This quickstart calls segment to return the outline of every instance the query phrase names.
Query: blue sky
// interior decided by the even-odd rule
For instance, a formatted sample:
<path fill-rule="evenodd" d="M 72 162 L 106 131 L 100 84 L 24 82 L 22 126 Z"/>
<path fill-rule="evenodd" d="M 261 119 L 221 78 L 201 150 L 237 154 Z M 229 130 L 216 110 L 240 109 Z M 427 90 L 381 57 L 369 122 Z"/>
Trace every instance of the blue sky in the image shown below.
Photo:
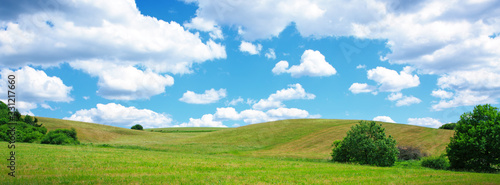
<path fill-rule="evenodd" d="M 221 126 L 234 127 L 274 120 L 298 118 L 361 119 L 402 123 L 436 128 L 445 123 L 457 121 L 462 113 L 472 110 L 474 105 L 489 103 L 497 107 L 500 96 L 500 38 L 496 37 L 500 32 L 500 4 L 494 1 L 461 1 L 445 2 L 421 1 L 409 3 L 404 1 L 325 1 L 321 0 L 231 1 L 201 0 L 171 1 L 63 1 L 55 0 L 38 2 L 9 0 L 0 2 L 0 89 L 7 93 L 6 78 L 9 74 L 15 74 L 18 81 L 16 106 L 24 114 L 98 123 L 129 128 L 135 124 L 141 124 L 147 128 L 180 126 Z"/>

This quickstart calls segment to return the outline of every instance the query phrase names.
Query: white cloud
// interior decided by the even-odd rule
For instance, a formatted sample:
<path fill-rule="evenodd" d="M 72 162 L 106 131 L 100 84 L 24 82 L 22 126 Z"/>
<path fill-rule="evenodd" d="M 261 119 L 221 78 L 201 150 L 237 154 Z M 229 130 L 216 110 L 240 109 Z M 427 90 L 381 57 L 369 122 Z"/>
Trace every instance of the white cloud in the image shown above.
<path fill-rule="evenodd" d="M 184 23 L 184 27 L 191 29 L 194 29 L 206 32 L 209 32 L 209 36 L 213 39 L 222 39 L 224 38 L 222 32 L 222 30 L 216 25 L 214 21 L 205 20 L 205 19 L 199 17 L 195 17 L 188 23 Z"/>
<path fill-rule="evenodd" d="M 366 67 L 366 65 L 358 64 L 360 65 L 356 66 L 356 69 L 365 69 Z"/>
<path fill-rule="evenodd" d="M 259 54 L 262 48 L 262 45 L 260 44 L 255 45 L 249 42 L 243 41 L 242 41 L 239 47 L 239 50 L 242 52 L 246 52 L 252 55 L 254 55 Z"/>
<path fill-rule="evenodd" d="M 432 91 L 431 95 L 435 97 L 437 97 L 443 99 L 448 99 L 452 97 L 453 97 L 453 93 L 451 92 L 446 91 L 441 89 L 437 90 Z"/>
<path fill-rule="evenodd" d="M 214 116 L 211 114 L 204 114 L 201 119 L 196 119 L 190 118 L 188 123 L 184 123 L 177 125 L 174 126 L 178 127 L 228 127 L 224 125 L 223 125 L 221 121 L 214 121 Z"/>
<path fill-rule="evenodd" d="M 379 91 L 386 92 L 398 92 L 404 89 L 418 86 L 420 83 L 418 75 L 410 75 L 412 74 L 407 72 L 410 71 L 409 68 L 406 68 L 398 74 L 396 71 L 382 67 L 377 67 L 374 69 L 372 69 L 367 72 L 368 79 L 376 81 L 379 85 Z"/>
<path fill-rule="evenodd" d="M 482 70 L 468 71 L 458 71 L 449 73 L 441 76 L 438 80 L 437 84 L 442 90 L 433 91 L 431 95 L 443 99 L 436 104 L 432 105 L 432 109 L 438 111 L 448 108 L 463 106 L 473 106 L 479 104 L 496 104 L 500 96 L 500 83 L 498 79 L 500 79 L 500 73 L 492 71 L 494 69 L 480 69 Z M 450 90 L 454 92 L 446 91 L 442 89 Z"/>
<path fill-rule="evenodd" d="M 267 53 L 265 55 L 266 58 L 271 59 L 276 59 L 276 55 L 274 49 L 270 48 L 269 48 Z"/>
<path fill-rule="evenodd" d="M 88 96 L 83 96 L 82 98 L 86 100 L 90 99 L 90 97 Z"/>
<path fill-rule="evenodd" d="M 214 116 L 217 120 L 239 120 L 241 117 L 237 111 L 232 107 L 227 107 L 225 108 L 217 108 L 217 110 Z"/>
<path fill-rule="evenodd" d="M 22 1 L 16 6 L 24 7 L 30 11 L 13 12 L 9 15 L 12 19 L 1 21 L 0 27 L 5 28 L 0 30 L 0 54 L 2 58 L 0 64 L 10 67 L 17 67 L 31 64 L 35 66 L 42 65 L 57 65 L 63 62 L 69 62 L 95 60 L 100 60 L 115 63 L 129 62 L 131 66 L 140 65 L 159 73 L 168 72 L 177 74 L 192 73 L 191 68 L 193 64 L 215 59 L 226 58 L 225 47 L 210 40 L 204 43 L 200 39 L 198 34 L 194 34 L 186 30 L 176 22 L 166 22 L 153 17 L 142 15 L 133 0 L 123 1 L 107 1 L 92 0 L 88 1 L 58 1 L 54 3 L 55 9 L 45 8 L 36 3 Z"/>
<path fill-rule="evenodd" d="M 401 106 L 408 106 L 413 104 L 417 104 L 421 102 L 421 100 L 413 96 L 406 97 L 406 96 L 396 102 L 396 106 L 400 107 Z"/>
<path fill-rule="evenodd" d="M 282 61 L 278 62 L 272 70 L 273 74 L 290 73 L 292 77 L 311 76 L 330 76 L 336 74 L 335 68 L 331 66 L 327 61 L 326 63 L 325 57 L 318 51 L 310 50 L 306 50 L 302 55 L 300 65 L 295 65 L 288 68 L 289 65 L 287 61 Z"/>
<path fill-rule="evenodd" d="M 448 100 L 442 100 L 440 101 L 436 104 L 432 105 L 432 110 L 439 111 L 443 110 L 443 109 L 462 106 L 474 106 L 480 104 L 497 104 L 498 102 L 496 99 L 489 96 L 480 92 L 477 92 L 468 90 L 464 90 L 462 91 L 458 91 L 452 99 Z"/>
<path fill-rule="evenodd" d="M 143 71 L 131 66 L 118 65 L 111 63 L 96 61 L 81 61 L 70 63 L 70 65 L 76 69 L 80 69 L 91 75 L 99 78 L 98 83 L 99 88 L 97 94 L 107 99 L 120 100 L 149 99 L 152 96 L 165 92 L 165 86 L 172 86 L 174 83 L 174 79 L 168 75 L 160 75 L 149 70 Z"/>
<path fill-rule="evenodd" d="M 403 98 L 403 94 L 399 92 L 397 93 L 392 93 L 386 98 L 391 101 L 395 101 Z"/>
<path fill-rule="evenodd" d="M 408 118 L 408 124 L 413 125 L 422 126 L 426 127 L 437 128 L 444 124 L 439 121 L 439 120 L 428 117 L 424 117 L 426 118 Z"/>
<path fill-rule="evenodd" d="M 37 108 L 39 103 L 44 108 L 51 107 L 45 102 L 70 102 L 74 100 L 70 95 L 73 86 L 66 86 L 60 78 L 55 76 L 49 76 L 43 71 L 34 69 L 28 66 L 22 68 L 14 71 L 7 69 L 2 69 L 0 72 L 1 79 L 0 84 L 0 90 L 5 93 L 1 96 L 2 101 L 7 102 L 7 91 L 10 90 L 8 86 L 8 79 L 9 75 L 15 75 L 15 88 L 14 90 L 16 98 L 16 108 L 19 109 L 20 113 L 24 114 L 35 115 L 30 111 Z"/>
<path fill-rule="evenodd" d="M 233 99 L 230 101 L 226 101 L 226 106 L 234 106 L 240 103 L 244 102 L 244 99 L 240 97 L 236 98 L 238 99 Z"/>
<path fill-rule="evenodd" d="M 138 109 L 132 106 L 130 107 L 126 107 L 122 105 L 113 103 L 109 103 L 107 104 L 97 104 L 95 108 L 78 110 L 72 116 L 63 118 L 64 119 L 78 121 L 97 123 L 101 124 L 117 126 L 128 128 L 136 124 L 140 124 L 145 128 L 156 128 L 171 127 L 172 118 L 168 114 L 158 113 L 148 109 Z"/>
<path fill-rule="evenodd" d="M 16 71 L 12 71 L 8 69 L 2 69 L 0 73 L 2 77 L 2 81 L 0 83 L 0 89 L 2 89 L 2 92 L 7 92 L 8 88 L 7 80 L 9 75 L 14 75 L 15 77 L 16 85 L 15 90 L 17 99 L 27 102 L 39 103 L 47 101 L 60 102 L 69 102 L 74 100 L 70 96 L 71 86 L 66 86 L 60 78 L 55 76 L 49 76 L 43 71 L 34 69 L 28 66 L 26 66 Z M 3 93 L 5 94 L 5 99 L 7 99 L 7 93 Z"/>
<path fill-rule="evenodd" d="M 226 89 L 222 89 L 216 90 L 212 88 L 212 89 L 209 90 L 205 90 L 204 94 L 197 94 L 192 91 L 188 91 L 179 99 L 180 101 L 192 104 L 207 104 L 214 103 L 223 98 L 226 97 Z"/>
<path fill-rule="evenodd" d="M 327 1 L 319 0 L 285 0 L 250 2 L 246 1 L 206 0 L 186 0 L 190 2 L 197 2 L 198 8 L 197 16 L 214 20 L 217 24 L 238 28 L 238 32 L 245 40 L 266 39 L 277 37 L 291 22 L 303 37 L 351 37 L 370 40 L 374 39 L 387 41 L 386 46 L 391 51 L 381 53 L 380 58 L 392 64 L 398 64 L 412 66 L 421 74 L 447 75 L 452 73 L 475 72 L 487 69 L 492 73 L 496 75 L 500 74 L 500 37 L 497 36 L 500 31 L 500 8 L 496 1 L 420 1 L 411 3 L 403 1 L 356 0 L 352 1 L 338 0 Z M 402 89 L 418 86 L 415 75 L 407 75 L 399 74 L 385 75 L 399 78 L 390 78 L 383 82 L 375 76 L 381 84 L 380 91 L 397 92 Z M 500 99 L 493 93 L 500 94 L 497 87 L 494 91 L 486 90 L 476 90 L 488 95 L 488 99 L 494 100 Z M 280 62 L 272 72 L 279 73 L 285 73 L 289 63 Z M 467 77 L 468 81 L 473 82 L 475 77 Z M 488 83 L 480 81 L 472 85 Z M 455 96 L 460 93 L 454 92 Z M 462 106 L 458 103 L 453 105 Z"/>
<path fill-rule="evenodd" d="M 378 117 L 374 117 L 373 120 L 374 121 L 378 121 L 391 123 L 395 123 L 395 121 L 393 121 L 390 117 L 386 116 L 376 116 Z"/>
<path fill-rule="evenodd" d="M 263 110 L 282 107 L 285 105 L 281 102 L 283 101 L 297 99 L 314 99 L 316 95 L 309 93 L 305 92 L 305 90 L 299 83 L 295 84 L 289 85 L 289 88 L 276 91 L 276 93 L 270 95 L 267 99 L 263 99 L 259 100 L 256 104 L 253 104 L 253 109 L 262 110 Z"/>
<path fill-rule="evenodd" d="M 398 92 L 396 93 L 392 93 L 386 98 L 391 101 L 396 101 L 396 105 L 397 107 L 404 106 L 408 106 L 413 104 L 417 104 L 421 102 L 421 100 L 413 96 L 404 96 L 402 93 Z"/>
<path fill-rule="evenodd" d="M 353 93 L 355 94 L 364 93 L 374 92 L 376 89 L 376 87 L 368 85 L 369 84 L 363 83 L 354 83 L 350 86 L 349 90 Z"/>

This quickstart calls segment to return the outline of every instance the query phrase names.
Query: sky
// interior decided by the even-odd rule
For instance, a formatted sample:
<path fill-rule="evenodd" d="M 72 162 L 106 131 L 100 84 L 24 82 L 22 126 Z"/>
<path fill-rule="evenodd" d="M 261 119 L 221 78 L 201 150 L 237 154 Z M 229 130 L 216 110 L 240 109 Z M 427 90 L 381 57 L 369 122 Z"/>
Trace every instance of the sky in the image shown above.
<path fill-rule="evenodd" d="M 36 0 L 2 0 L 0 4 L 0 82 L 1 101 L 6 101 L 9 75 L 14 75 L 16 80 L 16 106 L 23 114 L 97 123 L 127 128 L 139 123 L 146 128 L 179 127 L 235 127 L 276 120 L 304 118 L 345 119 L 359 119 L 401 123 L 436 128 L 443 124 L 458 121 L 461 114 L 470 111 L 478 104 L 490 104 L 499 107 L 500 94 L 500 2 L 493 0 L 414 1 L 382 0 L 260 0 L 253 1 L 235 0 L 186 0 L 182 1 L 124 0 L 112 1 L 90 0 Z"/>

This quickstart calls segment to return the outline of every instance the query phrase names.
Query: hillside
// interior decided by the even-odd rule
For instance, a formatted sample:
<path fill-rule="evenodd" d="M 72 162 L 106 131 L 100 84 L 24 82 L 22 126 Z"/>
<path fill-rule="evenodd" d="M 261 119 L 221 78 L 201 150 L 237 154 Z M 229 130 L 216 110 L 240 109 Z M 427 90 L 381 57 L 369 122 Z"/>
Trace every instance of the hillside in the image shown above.
<path fill-rule="evenodd" d="M 286 120 L 248 125 L 243 127 L 222 129 L 218 128 L 173 128 L 151 129 L 140 131 L 98 124 L 47 118 L 38 118 L 49 130 L 60 128 L 69 128 L 73 127 L 77 130 L 78 136 L 83 143 L 122 145 L 131 145 L 173 151 L 189 153 L 228 153 L 242 155 L 258 156 L 291 157 L 323 159 L 328 158 L 331 151 L 331 145 L 334 140 L 342 139 L 351 126 L 357 124 L 359 120 L 304 119 Z M 437 129 L 402 124 L 382 123 L 388 135 L 392 135 L 397 140 L 399 145 L 406 145 L 419 146 L 427 152 L 434 155 L 442 154 L 454 131 Z"/>

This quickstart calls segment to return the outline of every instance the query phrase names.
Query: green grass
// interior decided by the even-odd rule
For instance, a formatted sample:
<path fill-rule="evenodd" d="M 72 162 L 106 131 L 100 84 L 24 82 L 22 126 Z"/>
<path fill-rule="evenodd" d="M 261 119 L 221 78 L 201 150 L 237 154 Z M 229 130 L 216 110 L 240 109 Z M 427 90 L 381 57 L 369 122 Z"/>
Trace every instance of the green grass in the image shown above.
<path fill-rule="evenodd" d="M 420 161 L 399 162 L 393 167 L 387 168 L 334 163 L 328 162 L 332 142 L 345 136 L 350 127 L 358 123 L 359 120 L 296 119 L 256 124 L 235 128 L 163 128 L 140 131 L 97 124 L 39 117 L 39 120 L 50 130 L 61 128 L 75 128 L 82 143 L 80 146 L 61 146 L 20 143 L 16 146 L 18 177 L 9 179 L 7 175 L 0 176 L 0 184 L 144 184 L 212 184 L 216 183 L 229 184 L 325 184 L 345 183 L 350 184 L 461 184 L 500 184 L 500 174 L 485 174 L 434 170 L 420 166 Z M 400 145 L 409 145 L 418 146 L 432 155 L 438 155 L 444 152 L 445 147 L 454 131 L 436 129 L 400 124 L 382 123 L 388 135 L 392 135 Z M 8 148 L 3 146 L 0 150 L 2 156 L 8 154 Z M 5 166 L 1 172 L 7 174 L 8 170 Z M 0 141 L 0 145 L 8 145 Z"/>
<path fill-rule="evenodd" d="M 355 184 L 492 184 L 500 184 L 500 175 L 446 171 L 409 166 L 401 167 L 378 167 L 333 163 L 325 161 L 315 161 L 289 160 L 270 158 L 259 158 L 236 156 L 195 154 L 160 151 L 154 151 L 100 147 L 88 145 L 78 146 L 60 146 L 22 143 L 17 145 L 17 175 L 14 179 L 6 175 L 1 175 L 0 184 L 216 184 L 336 184 L 340 183 Z M 1 174 L 9 173 L 7 168 L 1 168 Z M 6 147 L 2 147 L 1 153 L 7 153 Z M 4 141 L 0 145 L 8 145 Z"/>
<path fill-rule="evenodd" d="M 222 130 L 227 128 L 219 127 L 174 127 L 170 128 L 161 128 L 147 129 L 143 129 L 146 131 L 153 132 L 172 133 L 194 132 L 210 132 Z"/>

